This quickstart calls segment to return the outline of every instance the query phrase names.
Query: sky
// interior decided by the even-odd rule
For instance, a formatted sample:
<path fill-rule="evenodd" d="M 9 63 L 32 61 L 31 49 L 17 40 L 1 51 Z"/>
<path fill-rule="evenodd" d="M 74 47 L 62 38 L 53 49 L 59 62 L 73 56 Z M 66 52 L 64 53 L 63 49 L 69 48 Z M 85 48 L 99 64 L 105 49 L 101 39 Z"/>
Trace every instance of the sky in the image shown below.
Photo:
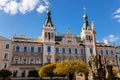
<path fill-rule="evenodd" d="M 41 36 L 42 31 L 42 27 L 45 22 L 46 16 L 46 10 L 50 9 L 51 11 L 52 22 L 53 22 L 55 29 L 55 33 L 59 32 L 61 35 L 65 34 L 68 30 L 69 27 L 71 32 L 75 36 L 79 35 L 81 32 L 83 21 L 84 8 L 86 8 L 86 13 L 88 17 L 89 25 L 91 25 L 91 22 L 94 21 L 95 25 L 96 37 L 97 41 L 104 42 L 104 40 L 106 40 L 111 44 L 120 45 L 120 0 L 0 0 L 0 36 L 6 37 L 7 38 L 12 39 L 14 32 L 19 38 L 21 35 L 25 35 L 29 38 L 37 38 L 40 36 Z"/>

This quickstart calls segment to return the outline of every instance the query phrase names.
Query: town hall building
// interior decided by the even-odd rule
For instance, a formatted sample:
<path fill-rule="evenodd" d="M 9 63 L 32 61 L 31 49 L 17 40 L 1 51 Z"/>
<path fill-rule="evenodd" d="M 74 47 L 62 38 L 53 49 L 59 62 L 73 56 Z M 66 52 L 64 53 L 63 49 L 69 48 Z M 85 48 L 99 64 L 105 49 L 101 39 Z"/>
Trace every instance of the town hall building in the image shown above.
<path fill-rule="evenodd" d="M 33 70 L 39 70 L 41 66 L 49 63 L 53 63 L 66 60 L 81 60 L 85 62 L 86 64 L 90 58 L 93 53 L 94 55 L 93 48 L 93 36 L 91 27 L 92 27 L 94 26 L 94 22 L 91 23 L 91 26 L 90 26 L 88 22 L 88 17 L 86 13 L 84 13 L 83 18 L 83 22 L 82 31 L 79 36 L 76 36 L 71 33 L 69 29 L 64 35 L 55 34 L 55 27 L 52 22 L 50 9 L 47 11 L 46 20 L 43 26 L 42 30 L 41 34 L 42 33 L 40 37 L 36 39 L 28 38 L 24 35 L 20 36 L 22 37 L 17 37 L 16 34 L 14 34 L 12 39 L 11 40 L 4 37 L 0 36 L 0 69 L 6 69 L 11 70 L 14 74 L 15 72 L 17 77 L 22 76 L 23 72 L 25 75 L 23 76 L 27 76 L 28 75 L 28 71 Z M 114 46 L 107 43 L 108 42 L 103 43 L 99 42 L 96 42 L 97 49 L 97 53 L 103 57 L 101 58 L 107 62 L 107 64 L 114 65 L 112 66 L 117 67 L 117 65 L 115 53 L 115 48 Z"/>

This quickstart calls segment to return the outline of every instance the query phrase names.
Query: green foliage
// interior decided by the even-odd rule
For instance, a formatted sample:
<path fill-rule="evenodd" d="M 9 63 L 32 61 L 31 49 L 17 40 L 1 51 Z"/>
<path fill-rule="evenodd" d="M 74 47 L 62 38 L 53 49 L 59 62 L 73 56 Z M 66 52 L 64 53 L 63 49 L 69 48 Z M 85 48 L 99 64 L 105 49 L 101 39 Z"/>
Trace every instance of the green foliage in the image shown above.
<path fill-rule="evenodd" d="M 112 71 L 113 69 L 113 73 L 116 77 L 119 72 L 117 71 L 119 70 L 117 70 L 113 68 Z"/>
<path fill-rule="evenodd" d="M 42 67 L 41 68 L 38 73 L 39 73 L 40 78 L 41 77 L 45 77 L 48 76 L 53 77 L 54 75 L 53 71 L 56 67 L 56 64 L 49 64 L 47 65 L 46 65 Z"/>
<path fill-rule="evenodd" d="M 32 70 L 28 72 L 28 77 L 39 77 L 38 72 L 38 70 Z"/>
<path fill-rule="evenodd" d="M 7 78 L 12 75 L 12 72 L 8 70 L 4 69 L 0 70 L 0 77 L 4 77 L 2 78 L 5 80 L 5 78 Z"/>

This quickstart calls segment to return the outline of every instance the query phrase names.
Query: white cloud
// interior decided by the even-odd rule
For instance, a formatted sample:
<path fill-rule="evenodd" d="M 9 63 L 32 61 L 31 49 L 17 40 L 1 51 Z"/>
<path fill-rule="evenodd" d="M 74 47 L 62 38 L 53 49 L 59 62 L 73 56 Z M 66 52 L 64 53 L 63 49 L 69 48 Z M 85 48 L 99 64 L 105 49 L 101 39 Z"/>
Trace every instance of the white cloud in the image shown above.
<path fill-rule="evenodd" d="M 49 0 L 43 0 L 45 4 L 45 5 L 49 5 L 51 4 L 47 1 Z"/>
<path fill-rule="evenodd" d="M 120 8 L 119 8 L 113 13 L 115 14 L 119 14 L 120 12 Z"/>
<path fill-rule="evenodd" d="M 17 11 L 18 7 L 18 3 L 16 1 L 12 1 L 8 3 L 7 2 L 4 8 L 2 9 L 7 13 L 9 13 L 14 15 L 14 14 L 18 13 L 18 9 Z"/>
<path fill-rule="evenodd" d="M 120 15 L 115 15 L 114 18 L 120 18 Z"/>
<path fill-rule="evenodd" d="M 10 0 L 0 0 L 0 6 L 5 6 L 5 4 Z"/>
<path fill-rule="evenodd" d="M 20 3 L 19 10 L 22 14 L 26 14 L 25 13 L 33 11 L 39 2 L 39 0 L 24 0 Z"/>
<path fill-rule="evenodd" d="M 119 22 L 120 24 L 120 8 L 118 8 L 113 14 L 113 18 L 117 20 L 117 22 Z"/>
<path fill-rule="evenodd" d="M 39 6 L 36 10 L 40 13 L 42 13 L 48 9 L 50 4 L 48 1 L 49 0 L 43 0 L 43 2 L 44 4 L 39 5 Z"/>
<path fill-rule="evenodd" d="M 49 7 L 47 6 L 40 5 L 36 10 L 40 13 L 44 13 L 42 12 L 47 11 L 45 10 Z"/>
<path fill-rule="evenodd" d="M 24 14 L 28 12 L 30 12 L 34 10 L 35 10 L 40 13 L 42 13 L 48 9 L 50 4 L 48 0 L 18 0 L 20 1 L 16 0 L 0 0 L 0 11 L 4 11 L 6 13 L 14 15 L 14 14 L 19 13 Z"/>
<path fill-rule="evenodd" d="M 112 34 L 102 40 L 106 41 L 105 40 L 112 42 L 114 42 L 120 38 L 116 36 L 115 36 Z"/>

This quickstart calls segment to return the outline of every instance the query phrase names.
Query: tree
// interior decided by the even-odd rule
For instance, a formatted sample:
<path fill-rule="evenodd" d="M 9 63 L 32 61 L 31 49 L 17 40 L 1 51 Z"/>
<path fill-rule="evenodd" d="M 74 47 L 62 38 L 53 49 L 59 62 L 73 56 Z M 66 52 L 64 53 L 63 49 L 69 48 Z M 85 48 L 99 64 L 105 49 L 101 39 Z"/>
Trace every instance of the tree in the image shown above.
<path fill-rule="evenodd" d="M 51 80 L 52 80 L 53 75 L 54 77 L 54 72 L 52 71 L 56 68 L 56 64 L 50 64 L 46 65 L 42 67 L 41 68 L 39 71 L 39 76 L 42 77 L 50 76 Z"/>
<path fill-rule="evenodd" d="M 28 77 L 39 77 L 38 72 L 38 70 L 32 70 L 28 72 Z"/>
<path fill-rule="evenodd" d="M 3 69 L 1 70 L 0 71 L 0 77 L 4 78 L 2 79 L 5 80 L 8 78 L 10 78 L 8 77 L 12 75 L 12 72 L 8 70 L 4 69 Z"/>
<path fill-rule="evenodd" d="M 87 66 L 84 62 L 80 61 L 71 61 L 67 60 L 63 62 L 59 62 L 56 66 L 56 67 L 54 71 L 55 74 L 60 75 L 68 75 L 68 80 L 73 80 L 74 78 L 75 73 L 82 73 L 86 74 L 90 71 L 89 70 Z"/>
<path fill-rule="evenodd" d="M 118 70 L 117 70 L 113 68 L 112 70 L 114 75 L 117 76 L 118 72 L 119 74 Z"/>

